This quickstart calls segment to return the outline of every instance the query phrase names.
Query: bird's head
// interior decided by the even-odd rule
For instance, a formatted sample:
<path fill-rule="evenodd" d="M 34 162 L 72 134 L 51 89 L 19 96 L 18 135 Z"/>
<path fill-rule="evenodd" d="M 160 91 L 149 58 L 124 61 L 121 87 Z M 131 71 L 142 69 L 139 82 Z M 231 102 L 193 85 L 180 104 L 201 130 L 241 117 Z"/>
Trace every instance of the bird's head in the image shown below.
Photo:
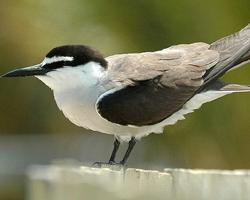
<path fill-rule="evenodd" d="M 50 84 L 51 81 L 47 81 L 47 77 L 52 77 L 57 78 L 59 75 L 63 80 L 62 75 L 63 73 L 73 71 L 76 73 L 76 69 L 81 69 L 84 71 L 85 66 L 89 66 L 90 64 L 94 65 L 99 66 L 104 69 L 107 67 L 107 63 L 103 56 L 97 51 L 87 46 L 83 45 L 67 45 L 63 46 L 57 47 L 51 50 L 45 57 L 43 61 L 39 64 L 27 67 L 16 69 L 2 75 L 1 77 L 16 77 L 35 76 L 41 80 L 50 87 L 52 87 Z M 68 80 L 66 75 L 63 81 L 71 81 L 73 80 Z M 74 78 L 73 76 L 69 78 Z"/>

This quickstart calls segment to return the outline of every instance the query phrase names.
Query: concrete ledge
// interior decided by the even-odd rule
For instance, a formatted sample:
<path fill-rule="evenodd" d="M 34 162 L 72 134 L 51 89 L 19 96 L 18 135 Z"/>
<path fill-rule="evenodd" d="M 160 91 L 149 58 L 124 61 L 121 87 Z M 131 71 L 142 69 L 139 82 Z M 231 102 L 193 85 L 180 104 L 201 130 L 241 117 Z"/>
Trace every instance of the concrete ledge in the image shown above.
<path fill-rule="evenodd" d="M 28 200 L 35 200 L 96 200 L 103 199 L 101 200 L 140 199 L 151 199 L 192 200 L 246 200 L 250 200 L 250 171 L 238 170 L 233 171 L 213 170 L 196 170 L 174 169 L 165 169 L 163 172 L 130 168 L 126 169 L 112 168 L 94 168 L 82 166 L 68 166 L 52 165 L 50 166 L 33 166 L 28 171 Z"/>

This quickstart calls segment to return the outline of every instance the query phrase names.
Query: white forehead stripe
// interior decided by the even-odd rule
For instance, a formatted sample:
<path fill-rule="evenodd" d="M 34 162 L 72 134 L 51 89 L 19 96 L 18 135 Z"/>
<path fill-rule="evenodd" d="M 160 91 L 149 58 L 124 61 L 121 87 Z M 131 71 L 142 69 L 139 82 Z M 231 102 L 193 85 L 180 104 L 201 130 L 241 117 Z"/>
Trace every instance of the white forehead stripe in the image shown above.
<path fill-rule="evenodd" d="M 48 64 L 55 63 L 53 62 L 68 61 L 73 61 L 74 59 L 74 57 L 66 56 L 55 56 L 51 58 L 45 57 L 45 58 L 42 63 L 42 66 Z"/>

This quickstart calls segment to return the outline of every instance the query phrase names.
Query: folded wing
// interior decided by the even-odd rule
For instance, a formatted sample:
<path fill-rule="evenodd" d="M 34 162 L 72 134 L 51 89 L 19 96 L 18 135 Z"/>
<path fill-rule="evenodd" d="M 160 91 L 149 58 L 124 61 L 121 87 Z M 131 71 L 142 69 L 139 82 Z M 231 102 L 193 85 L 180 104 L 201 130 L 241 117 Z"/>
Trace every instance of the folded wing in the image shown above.
<path fill-rule="evenodd" d="M 195 93 L 204 83 L 203 77 L 207 70 L 216 65 L 219 60 L 219 56 L 218 52 L 210 49 L 210 45 L 203 43 L 196 43 L 192 44 L 178 45 L 156 52 L 149 52 L 137 54 L 127 54 L 111 56 L 107 58 L 109 65 L 108 72 L 110 80 L 116 81 L 117 85 L 121 85 L 122 89 L 112 92 L 109 91 L 100 97 L 97 103 L 97 110 L 102 117 L 114 123 L 125 125 L 130 125 L 139 126 L 150 125 L 161 121 L 165 119 L 181 108 Z"/>

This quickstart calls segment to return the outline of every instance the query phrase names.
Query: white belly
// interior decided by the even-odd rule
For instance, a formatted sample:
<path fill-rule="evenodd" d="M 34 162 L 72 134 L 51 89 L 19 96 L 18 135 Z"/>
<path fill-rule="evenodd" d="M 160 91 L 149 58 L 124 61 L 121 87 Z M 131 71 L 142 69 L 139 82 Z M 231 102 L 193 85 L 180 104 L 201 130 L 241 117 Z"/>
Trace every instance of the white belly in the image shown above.
<path fill-rule="evenodd" d="M 154 125 L 144 126 L 136 127 L 138 126 L 125 126 L 117 124 L 112 123 L 101 117 L 97 112 L 95 107 L 95 103 L 98 98 L 99 94 L 94 94 L 93 91 L 98 91 L 98 88 L 92 88 L 92 94 L 90 91 L 87 96 L 86 92 L 79 92 L 80 88 L 68 93 L 55 93 L 55 97 L 58 107 L 62 110 L 64 114 L 70 121 L 78 126 L 104 133 L 114 135 L 122 140 L 129 140 L 133 136 L 139 139 L 152 133 L 162 133 L 164 127 L 168 125 L 173 125 L 179 120 L 185 119 L 184 115 L 188 113 L 193 112 L 194 109 L 198 109 L 202 104 L 213 100 L 225 95 L 229 93 L 223 93 L 214 91 L 210 91 L 203 93 L 197 95 L 187 102 L 183 107 L 183 108 L 171 116 L 161 122 Z"/>
<path fill-rule="evenodd" d="M 152 132 L 150 126 L 146 127 L 124 126 L 117 124 L 112 123 L 101 117 L 96 111 L 95 104 L 98 98 L 98 94 L 90 93 L 86 96 L 86 92 L 80 92 L 76 88 L 76 91 L 72 91 L 69 93 L 62 92 L 60 93 L 54 93 L 55 99 L 59 108 L 70 121 L 76 125 L 82 127 L 107 134 L 111 134 L 121 138 L 121 139 L 126 140 L 134 136 L 137 138 L 139 138 Z M 92 91 L 98 91 L 94 87 Z"/>

